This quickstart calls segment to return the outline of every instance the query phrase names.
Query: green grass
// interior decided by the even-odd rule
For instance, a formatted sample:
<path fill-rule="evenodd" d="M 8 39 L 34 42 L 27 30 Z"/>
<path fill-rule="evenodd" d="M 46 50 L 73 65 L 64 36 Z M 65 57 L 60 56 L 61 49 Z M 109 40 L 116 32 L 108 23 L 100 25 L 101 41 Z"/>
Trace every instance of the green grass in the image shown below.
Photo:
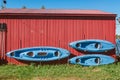
<path fill-rule="evenodd" d="M 0 80 L 120 80 L 120 62 L 116 64 L 114 64 L 92 67 L 85 67 L 78 65 L 63 64 L 59 65 L 41 65 L 35 66 L 32 64 L 28 66 L 12 65 L 1 65 L 0 68 Z"/>

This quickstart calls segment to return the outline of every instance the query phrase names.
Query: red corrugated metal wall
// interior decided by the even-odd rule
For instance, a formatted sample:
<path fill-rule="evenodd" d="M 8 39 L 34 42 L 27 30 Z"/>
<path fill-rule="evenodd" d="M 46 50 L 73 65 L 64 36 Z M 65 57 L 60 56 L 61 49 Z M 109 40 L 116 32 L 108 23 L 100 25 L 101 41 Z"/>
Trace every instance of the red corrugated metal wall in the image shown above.
<path fill-rule="evenodd" d="M 3 22 L 7 24 L 7 32 L 5 37 L 6 41 L 5 48 L 5 52 L 1 52 L 2 55 L 3 53 L 4 59 L 8 61 L 8 63 L 13 63 L 17 64 L 22 63 L 14 59 L 9 58 L 5 56 L 6 52 L 17 49 L 22 48 L 36 46 L 52 46 L 64 48 L 70 50 L 72 54 L 76 55 L 80 55 L 82 53 L 79 53 L 73 49 L 68 46 L 69 43 L 73 41 L 84 39 L 102 39 L 107 40 L 113 43 L 115 43 L 115 17 L 111 16 L 106 16 L 108 17 L 102 16 L 95 17 L 93 16 L 77 16 L 79 17 L 70 16 L 62 17 L 56 16 L 52 17 L 40 16 L 4 16 L 0 18 L 0 23 L 4 23 Z M 0 35 L 0 39 L 2 39 L 1 37 Z M 0 45 L 2 45 L 1 43 Z"/>

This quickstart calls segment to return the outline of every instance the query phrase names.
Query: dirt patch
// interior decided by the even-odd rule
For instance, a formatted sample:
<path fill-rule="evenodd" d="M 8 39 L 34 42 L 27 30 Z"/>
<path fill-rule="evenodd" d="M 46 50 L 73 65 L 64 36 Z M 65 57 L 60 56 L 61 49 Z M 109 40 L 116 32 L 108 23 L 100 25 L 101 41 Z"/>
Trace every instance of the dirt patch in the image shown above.
<path fill-rule="evenodd" d="M 32 79 L 33 80 L 83 80 L 81 78 L 75 77 L 65 77 L 59 78 L 61 77 L 57 78 L 41 78 L 37 77 Z"/>
<path fill-rule="evenodd" d="M 100 72 L 102 70 L 100 68 L 96 68 L 96 69 L 91 70 L 94 72 Z"/>

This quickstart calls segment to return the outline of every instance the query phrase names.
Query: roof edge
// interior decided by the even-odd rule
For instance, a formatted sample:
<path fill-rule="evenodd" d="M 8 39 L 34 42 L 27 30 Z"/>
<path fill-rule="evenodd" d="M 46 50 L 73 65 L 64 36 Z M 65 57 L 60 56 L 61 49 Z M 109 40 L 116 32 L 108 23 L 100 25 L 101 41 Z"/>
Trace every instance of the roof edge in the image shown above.
<path fill-rule="evenodd" d="M 112 16 L 116 17 L 117 15 L 118 14 L 114 14 L 107 12 L 99 10 L 85 10 L 79 9 L 81 10 L 76 9 L 78 10 L 74 9 L 66 9 L 68 10 L 62 9 L 3 9 L 1 10 L 0 11 L 0 15 L 3 15 L 1 16 L 6 15 L 12 15 L 10 16 L 15 15 L 19 15 L 20 16 L 24 15 L 28 16 L 32 15 L 37 16 Z"/>
<path fill-rule="evenodd" d="M 0 16 L 32 16 L 30 15 L 35 16 L 111 16 L 116 17 L 118 15 L 116 14 L 60 14 L 54 13 L 50 14 L 44 13 L 0 13 Z"/>

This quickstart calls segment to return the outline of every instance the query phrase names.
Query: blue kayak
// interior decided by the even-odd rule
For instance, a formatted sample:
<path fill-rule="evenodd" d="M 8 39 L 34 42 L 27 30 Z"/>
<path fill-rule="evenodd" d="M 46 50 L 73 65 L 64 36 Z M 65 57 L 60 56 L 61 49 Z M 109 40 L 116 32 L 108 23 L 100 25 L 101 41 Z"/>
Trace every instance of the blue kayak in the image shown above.
<path fill-rule="evenodd" d="M 74 64 L 79 64 L 85 66 L 92 66 L 103 65 L 113 63 L 115 62 L 115 59 L 110 56 L 99 54 L 87 54 L 89 55 L 84 55 L 75 57 L 70 59 L 69 62 L 69 63 Z"/>
<path fill-rule="evenodd" d="M 104 40 L 90 39 L 86 40 L 81 40 L 73 42 L 70 43 L 69 46 L 79 51 L 83 51 L 94 52 L 105 52 L 109 50 L 111 50 L 115 48 L 115 45 L 108 41 Z"/>
<path fill-rule="evenodd" d="M 120 56 L 120 39 L 116 39 L 116 56 Z"/>
<path fill-rule="evenodd" d="M 50 61 L 57 60 L 68 57 L 70 54 L 70 52 L 68 50 L 60 48 L 52 47 L 48 47 L 44 46 L 46 47 L 36 47 L 24 48 L 16 50 L 11 51 L 6 54 L 8 57 L 14 58 L 19 60 L 32 61 Z"/>

